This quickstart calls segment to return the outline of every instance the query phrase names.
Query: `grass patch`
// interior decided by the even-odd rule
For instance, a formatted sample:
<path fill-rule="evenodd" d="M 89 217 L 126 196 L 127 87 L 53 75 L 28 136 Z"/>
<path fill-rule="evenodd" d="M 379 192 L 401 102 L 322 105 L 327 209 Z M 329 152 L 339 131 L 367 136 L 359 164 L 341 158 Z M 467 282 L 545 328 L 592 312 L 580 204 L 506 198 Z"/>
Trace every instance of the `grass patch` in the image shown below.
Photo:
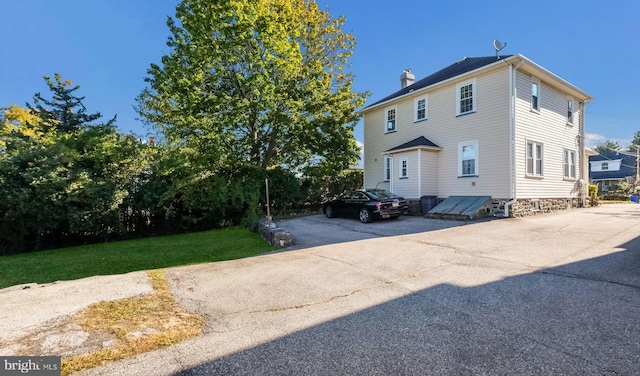
<path fill-rule="evenodd" d="M 117 343 L 112 347 L 62 360 L 62 375 L 67 375 L 146 352 L 169 346 L 199 335 L 204 324 L 202 316 L 188 313 L 180 309 L 169 289 L 169 284 L 164 275 L 163 270 L 148 271 L 150 282 L 154 289 L 154 293 L 150 295 L 112 301 L 105 301 L 93 304 L 75 317 L 75 321 L 88 333 L 104 333 L 114 336 Z"/>
<path fill-rule="evenodd" d="M 169 267 L 199 263 L 237 259 L 270 251 L 276 249 L 257 234 L 249 231 L 241 226 L 193 233 L 96 244 L 0 257 L 0 288 L 27 283 L 47 283 L 63 280 L 73 280 L 98 275 L 106 275 L 121 274 L 141 270 L 159 269 Z"/>

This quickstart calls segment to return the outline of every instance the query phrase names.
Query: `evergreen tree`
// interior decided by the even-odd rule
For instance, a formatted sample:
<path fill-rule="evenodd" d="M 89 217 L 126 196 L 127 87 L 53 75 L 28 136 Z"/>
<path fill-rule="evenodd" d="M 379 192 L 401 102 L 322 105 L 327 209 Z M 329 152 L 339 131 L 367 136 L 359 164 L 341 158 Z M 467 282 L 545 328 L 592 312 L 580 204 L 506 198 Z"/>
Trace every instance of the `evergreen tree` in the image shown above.
<path fill-rule="evenodd" d="M 63 133 L 75 133 L 84 125 L 86 125 L 102 117 L 101 113 L 87 114 L 86 109 L 82 102 L 84 97 L 75 97 L 73 93 L 81 87 L 77 85 L 72 87 L 72 80 L 62 81 L 61 74 L 55 73 L 55 83 L 50 77 L 46 76 L 44 78 L 53 95 L 51 100 L 43 98 L 39 92 L 35 94 L 33 98 L 34 104 L 32 105 L 27 103 L 27 108 L 40 118 L 40 126 L 43 130 L 51 128 Z M 107 123 L 110 124 L 115 123 L 115 117 Z"/>

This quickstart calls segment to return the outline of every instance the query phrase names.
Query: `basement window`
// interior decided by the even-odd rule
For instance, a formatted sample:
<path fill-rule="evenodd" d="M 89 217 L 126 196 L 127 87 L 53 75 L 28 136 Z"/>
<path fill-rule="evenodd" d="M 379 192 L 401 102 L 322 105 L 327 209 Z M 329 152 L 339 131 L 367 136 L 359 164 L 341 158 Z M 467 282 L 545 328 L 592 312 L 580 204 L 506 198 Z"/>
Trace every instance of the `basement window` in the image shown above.
<path fill-rule="evenodd" d="M 531 200 L 530 203 L 531 207 L 531 211 L 537 212 L 540 211 L 540 207 L 539 200 L 537 199 L 533 200 Z"/>

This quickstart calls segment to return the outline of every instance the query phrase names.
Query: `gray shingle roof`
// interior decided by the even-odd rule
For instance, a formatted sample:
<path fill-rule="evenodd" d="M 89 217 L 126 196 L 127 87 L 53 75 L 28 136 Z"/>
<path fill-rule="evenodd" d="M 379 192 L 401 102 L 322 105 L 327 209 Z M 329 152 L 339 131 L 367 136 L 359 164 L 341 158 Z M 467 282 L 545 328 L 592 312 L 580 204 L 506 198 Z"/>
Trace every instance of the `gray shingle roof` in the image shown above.
<path fill-rule="evenodd" d="M 486 57 L 474 57 L 461 59 L 445 68 L 417 81 L 412 84 L 364 108 L 371 107 L 419 89 L 430 86 L 437 83 L 474 70 L 493 63 L 497 61 L 496 56 L 490 56 Z M 514 55 L 502 55 L 499 59 L 504 59 Z"/>
<path fill-rule="evenodd" d="M 635 176 L 636 157 L 635 153 L 609 151 L 603 152 L 598 155 L 589 157 L 590 162 L 598 161 L 617 160 L 622 159 L 620 170 L 616 171 L 590 171 L 590 179 L 595 180 L 623 179 L 629 176 Z"/>
<path fill-rule="evenodd" d="M 421 136 L 417 138 L 397 146 L 386 151 L 386 152 L 390 152 L 392 151 L 413 148 L 423 146 L 439 148 L 439 146 L 434 143 L 423 136 Z"/>

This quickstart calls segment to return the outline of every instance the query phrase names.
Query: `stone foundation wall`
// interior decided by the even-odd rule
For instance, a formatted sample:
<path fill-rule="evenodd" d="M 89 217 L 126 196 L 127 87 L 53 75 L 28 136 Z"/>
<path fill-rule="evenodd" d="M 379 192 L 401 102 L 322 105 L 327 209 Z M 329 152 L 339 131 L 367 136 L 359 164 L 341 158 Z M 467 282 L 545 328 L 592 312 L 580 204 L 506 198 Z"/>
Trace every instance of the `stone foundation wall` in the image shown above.
<path fill-rule="evenodd" d="M 580 207 L 582 206 L 582 199 L 578 198 L 551 198 L 544 199 L 518 199 L 510 208 L 509 213 L 509 217 L 523 217 L 564 210 Z M 504 205 L 502 205 L 503 212 L 504 214 Z"/>

